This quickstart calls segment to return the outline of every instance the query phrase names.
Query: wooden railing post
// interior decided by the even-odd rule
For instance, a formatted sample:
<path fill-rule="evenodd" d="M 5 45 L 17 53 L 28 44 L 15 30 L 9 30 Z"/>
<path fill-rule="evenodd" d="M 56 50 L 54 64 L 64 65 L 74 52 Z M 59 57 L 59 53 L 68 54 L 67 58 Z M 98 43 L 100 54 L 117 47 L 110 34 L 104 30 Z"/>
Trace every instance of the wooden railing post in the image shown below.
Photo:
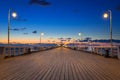
<path fill-rule="evenodd" d="M 120 47 L 118 47 L 118 59 L 120 59 Z"/>

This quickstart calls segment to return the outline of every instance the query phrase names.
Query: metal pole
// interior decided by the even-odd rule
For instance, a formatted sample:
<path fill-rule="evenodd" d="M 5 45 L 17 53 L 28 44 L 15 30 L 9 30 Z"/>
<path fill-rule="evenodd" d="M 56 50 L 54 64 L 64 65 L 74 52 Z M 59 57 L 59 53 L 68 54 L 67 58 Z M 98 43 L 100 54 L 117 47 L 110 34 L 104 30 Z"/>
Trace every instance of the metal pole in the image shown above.
<path fill-rule="evenodd" d="M 80 32 L 79 34 L 78 34 L 80 38 L 80 43 L 82 41 L 82 37 Z"/>
<path fill-rule="evenodd" d="M 80 35 L 80 40 L 82 43 L 82 35 Z"/>
<path fill-rule="evenodd" d="M 81 42 L 81 38 L 79 34 L 80 41 L 78 42 Z"/>
<path fill-rule="evenodd" d="M 9 9 L 8 12 L 8 54 L 10 54 L 10 10 L 12 9 Z"/>
<path fill-rule="evenodd" d="M 41 43 L 41 32 L 40 34 L 40 45 Z"/>
<path fill-rule="evenodd" d="M 111 50 L 111 55 L 113 58 L 113 53 L 112 46 L 113 48 L 112 39 L 112 11 L 110 10 L 108 10 L 110 14 L 110 38 Z"/>

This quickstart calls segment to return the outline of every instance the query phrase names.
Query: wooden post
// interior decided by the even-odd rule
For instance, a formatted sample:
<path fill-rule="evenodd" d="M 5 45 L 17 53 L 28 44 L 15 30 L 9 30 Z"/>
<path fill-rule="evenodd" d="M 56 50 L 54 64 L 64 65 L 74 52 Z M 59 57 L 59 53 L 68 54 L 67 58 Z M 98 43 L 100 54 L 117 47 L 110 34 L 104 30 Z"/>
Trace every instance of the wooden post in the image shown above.
<path fill-rule="evenodd" d="M 6 56 L 6 48 L 5 46 L 3 52 L 5 58 Z"/>
<path fill-rule="evenodd" d="M 102 53 L 102 48 L 100 48 L 100 54 L 102 57 L 103 51 Z"/>
<path fill-rule="evenodd" d="M 5 47 L 0 47 L 0 54 L 1 52 L 0 56 L 0 60 L 5 58 L 5 53 L 4 55 L 5 51 Z"/>
<path fill-rule="evenodd" d="M 15 52 L 16 53 L 15 51 L 15 47 L 13 47 L 14 49 L 14 56 L 16 56 Z"/>
<path fill-rule="evenodd" d="M 99 53 L 98 52 L 98 48 L 96 48 L 97 52 L 97 56 Z"/>
<path fill-rule="evenodd" d="M 118 59 L 120 59 L 120 47 L 118 47 Z"/>

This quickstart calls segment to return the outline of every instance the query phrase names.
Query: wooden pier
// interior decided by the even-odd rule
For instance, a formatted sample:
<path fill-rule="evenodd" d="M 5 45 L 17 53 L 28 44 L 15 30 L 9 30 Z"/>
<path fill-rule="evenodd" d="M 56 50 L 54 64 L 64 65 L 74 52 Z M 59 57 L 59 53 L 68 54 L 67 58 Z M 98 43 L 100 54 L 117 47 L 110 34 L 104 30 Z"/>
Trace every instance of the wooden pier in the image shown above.
<path fill-rule="evenodd" d="M 102 56 L 91 54 L 85 52 L 72 50 L 67 48 L 59 47 L 61 48 L 58 48 L 46 51 L 39 52 L 28 55 L 21 56 L 5 59 L 0 61 L 0 80 L 120 80 L 120 60 L 111 58 L 105 58 Z"/>

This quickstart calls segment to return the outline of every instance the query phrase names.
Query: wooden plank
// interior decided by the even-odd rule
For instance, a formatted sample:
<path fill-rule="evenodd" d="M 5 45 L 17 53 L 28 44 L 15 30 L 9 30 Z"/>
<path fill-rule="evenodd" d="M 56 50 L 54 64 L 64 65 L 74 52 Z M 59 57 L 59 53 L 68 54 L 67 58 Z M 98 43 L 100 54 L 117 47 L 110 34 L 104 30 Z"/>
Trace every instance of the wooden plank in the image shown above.
<path fill-rule="evenodd" d="M 101 56 L 90 54 L 84 52 L 76 51 L 65 48 L 59 48 L 51 50 L 40 52 L 29 55 L 17 57 L 7 59 L 0 61 L 0 80 L 119 80 L 120 78 L 120 61 L 115 59 L 109 58 L 105 58 Z"/>

